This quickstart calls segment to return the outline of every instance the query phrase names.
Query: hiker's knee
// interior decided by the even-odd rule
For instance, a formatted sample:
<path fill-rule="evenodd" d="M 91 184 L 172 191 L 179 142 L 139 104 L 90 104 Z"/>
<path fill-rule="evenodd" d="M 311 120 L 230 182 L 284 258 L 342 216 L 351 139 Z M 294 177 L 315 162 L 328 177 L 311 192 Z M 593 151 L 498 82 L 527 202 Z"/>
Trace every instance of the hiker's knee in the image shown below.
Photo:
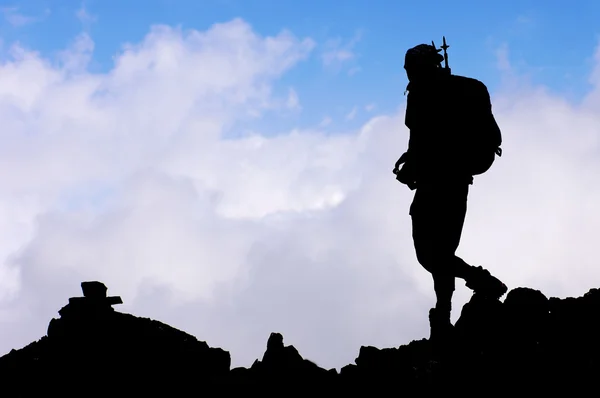
<path fill-rule="evenodd" d="M 425 246 L 416 244 L 415 245 L 417 261 L 427 270 L 432 273 L 444 272 L 439 270 L 445 267 L 449 267 L 453 259 L 453 255 L 450 253 L 449 255 L 445 255 L 437 248 L 423 247 Z"/>
<path fill-rule="evenodd" d="M 416 245 L 416 256 L 418 261 L 421 265 L 422 266 L 429 271 L 432 272 L 432 267 L 434 268 L 431 256 L 426 252 L 424 250 L 420 250 Z"/>

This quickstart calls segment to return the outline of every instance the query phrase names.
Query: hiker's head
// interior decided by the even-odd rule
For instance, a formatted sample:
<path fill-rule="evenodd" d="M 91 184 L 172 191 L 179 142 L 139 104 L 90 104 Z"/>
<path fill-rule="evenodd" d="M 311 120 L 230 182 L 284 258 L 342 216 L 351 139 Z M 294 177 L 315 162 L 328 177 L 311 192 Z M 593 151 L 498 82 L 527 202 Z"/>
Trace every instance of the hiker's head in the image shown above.
<path fill-rule="evenodd" d="M 441 70 L 441 62 L 445 59 L 434 46 L 426 44 L 420 44 L 406 51 L 404 68 L 405 68 L 409 81 L 416 81 L 425 80 L 438 74 Z"/>

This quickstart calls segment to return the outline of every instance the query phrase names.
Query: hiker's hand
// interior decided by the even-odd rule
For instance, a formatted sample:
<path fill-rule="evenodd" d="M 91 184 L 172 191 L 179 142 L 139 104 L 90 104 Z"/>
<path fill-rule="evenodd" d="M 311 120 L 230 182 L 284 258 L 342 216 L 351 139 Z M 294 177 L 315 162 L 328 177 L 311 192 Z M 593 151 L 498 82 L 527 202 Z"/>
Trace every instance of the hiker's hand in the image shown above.
<path fill-rule="evenodd" d="M 413 191 L 416 187 L 416 183 L 412 172 L 410 167 L 406 167 L 406 163 L 401 169 L 394 169 L 394 174 L 396 175 L 396 179 L 403 184 L 407 185 Z"/>
<path fill-rule="evenodd" d="M 400 166 L 406 162 L 408 157 L 408 153 L 406 152 L 403 154 L 402 154 L 395 164 L 394 171 L 393 169 L 394 174 L 397 174 L 398 171 Z"/>

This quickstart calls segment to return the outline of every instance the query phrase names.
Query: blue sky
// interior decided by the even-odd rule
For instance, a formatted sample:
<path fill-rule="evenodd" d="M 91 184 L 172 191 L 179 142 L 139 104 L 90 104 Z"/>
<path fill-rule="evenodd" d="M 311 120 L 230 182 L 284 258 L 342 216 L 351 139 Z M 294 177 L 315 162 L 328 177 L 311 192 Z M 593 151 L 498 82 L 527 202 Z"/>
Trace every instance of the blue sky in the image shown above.
<path fill-rule="evenodd" d="M 208 0 L 204 1 L 174 0 L 116 1 L 27 0 L 8 3 L 3 1 L 4 15 L 0 31 L 5 46 L 17 41 L 48 56 L 64 48 L 82 29 L 88 31 L 95 43 L 94 61 L 92 68 L 99 72 L 110 69 L 113 55 L 118 52 L 124 42 L 140 42 L 152 24 L 180 25 L 183 29 L 205 30 L 213 24 L 241 16 L 261 35 L 274 35 L 283 29 L 288 29 L 299 37 L 310 37 L 318 44 L 310 58 L 286 74 L 275 89 L 284 93 L 291 86 L 298 92 L 304 112 L 269 120 L 269 126 L 260 126 L 261 130 L 274 134 L 293 125 L 302 128 L 317 126 L 326 117 L 331 118 L 330 130 L 339 132 L 358 127 L 371 116 L 364 107 L 374 103 L 378 112 L 392 112 L 402 101 L 406 79 L 402 69 L 403 55 L 406 49 L 417 44 L 434 40 L 440 44 L 442 35 L 446 36 L 450 45 L 449 56 L 453 73 L 471 76 L 483 80 L 493 92 L 501 81 L 495 52 L 503 45 L 508 45 L 510 61 L 518 72 L 529 75 L 534 83 L 540 83 L 574 100 L 580 98 L 587 90 L 587 75 L 598 32 L 594 21 L 600 20 L 600 4 L 592 1 L 577 1 L 577 7 L 566 8 L 560 1 L 508 1 L 500 2 L 466 1 L 442 2 L 425 1 L 408 3 L 378 0 L 326 1 Z M 321 55 L 328 45 L 335 43 L 355 55 L 352 59 L 335 66 L 324 66 Z M 76 13 L 83 8 L 89 17 L 82 22 Z M 348 121 L 346 117 L 356 105 L 356 117 Z"/>

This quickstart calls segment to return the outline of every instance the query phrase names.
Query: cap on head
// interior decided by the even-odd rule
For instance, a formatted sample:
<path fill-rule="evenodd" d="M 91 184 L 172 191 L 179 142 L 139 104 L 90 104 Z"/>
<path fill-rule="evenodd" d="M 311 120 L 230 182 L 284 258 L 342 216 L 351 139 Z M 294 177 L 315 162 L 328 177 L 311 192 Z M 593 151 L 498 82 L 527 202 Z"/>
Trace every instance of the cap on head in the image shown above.
<path fill-rule="evenodd" d="M 410 49 L 406 52 L 404 69 L 412 68 L 429 67 L 437 67 L 445 58 L 439 53 L 441 49 L 437 50 L 434 46 L 427 44 L 420 44 Z"/>

